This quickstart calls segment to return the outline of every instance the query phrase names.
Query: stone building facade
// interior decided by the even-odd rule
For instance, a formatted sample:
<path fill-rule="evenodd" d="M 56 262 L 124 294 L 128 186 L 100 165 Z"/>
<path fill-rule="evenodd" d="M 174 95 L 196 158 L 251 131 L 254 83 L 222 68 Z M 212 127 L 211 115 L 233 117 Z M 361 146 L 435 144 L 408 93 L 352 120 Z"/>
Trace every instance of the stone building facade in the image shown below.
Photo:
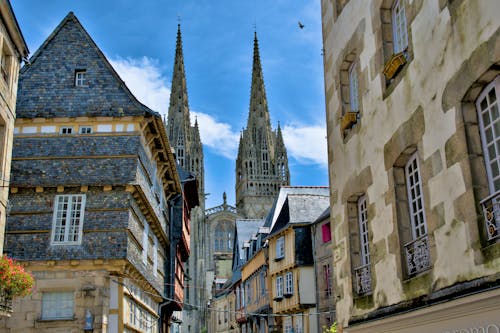
<path fill-rule="evenodd" d="M 0 256 L 2 254 L 4 239 L 4 232 L 8 202 L 8 186 L 10 179 L 10 170 L 14 123 L 16 114 L 16 100 L 18 84 L 18 76 L 21 60 L 27 58 L 29 51 L 11 6 L 9 0 L 0 2 L 0 73 L 1 71 L 0 85 L 0 183 Z"/>
<path fill-rule="evenodd" d="M 33 295 L 15 300 L 12 318 L 0 320 L 0 332 L 81 332 L 86 329 L 102 332 L 157 332 L 167 330 L 168 318 L 162 317 L 160 304 L 164 304 L 165 285 L 168 280 L 168 266 L 173 260 L 169 255 L 171 228 L 170 202 L 183 191 L 161 116 L 140 103 L 130 92 L 73 13 L 69 13 L 21 70 L 17 103 L 18 116 L 15 125 L 10 191 L 12 208 L 7 223 L 5 249 L 11 256 L 22 262 L 35 278 L 35 286 Z"/>
<path fill-rule="evenodd" d="M 329 206 L 311 226 L 312 247 L 314 263 L 314 269 L 316 292 L 316 301 L 317 315 L 315 319 L 320 330 L 326 327 L 331 327 L 335 320 L 335 296 L 333 286 L 333 245 L 331 234 L 330 211 Z"/>
<path fill-rule="evenodd" d="M 331 205 L 337 319 L 343 332 L 496 332 L 500 330 L 500 244 L 498 198 L 498 132 L 499 117 L 497 100 L 500 94 L 500 5 L 499 1 L 445 0 L 379 0 L 367 2 L 362 0 L 322 0 L 323 41 Z"/>

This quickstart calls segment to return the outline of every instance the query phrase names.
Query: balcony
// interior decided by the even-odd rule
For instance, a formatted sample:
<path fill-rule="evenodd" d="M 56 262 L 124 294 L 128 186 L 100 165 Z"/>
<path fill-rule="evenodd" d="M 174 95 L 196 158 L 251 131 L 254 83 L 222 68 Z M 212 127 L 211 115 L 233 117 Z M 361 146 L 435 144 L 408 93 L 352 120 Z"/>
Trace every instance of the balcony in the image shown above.
<path fill-rule="evenodd" d="M 7 295 L 3 290 L 0 290 L 0 318 L 3 317 L 10 317 L 13 311 L 12 306 L 12 297 L 9 296 L 11 295 Z"/>
<path fill-rule="evenodd" d="M 431 264 L 428 236 L 424 235 L 404 245 L 406 258 L 407 268 L 407 273 L 410 277 L 427 270 L 430 268 Z"/>
<path fill-rule="evenodd" d="M 487 235 L 487 239 L 490 241 L 498 241 L 500 238 L 500 190 L 494 194 L 489 196 L 481 201 L 480 203 L 482 207 L 484 218 L 485 227 Z"/>
<path fill-rule="evenodd" d="M 366 264 L 357 268 L 354 270 L 355 276 L 355 281 L 356 293 L 359 295 L 363 295 L 371 293 L 372 289 L 372 280 L 371 273 L 370 264 Z"/>

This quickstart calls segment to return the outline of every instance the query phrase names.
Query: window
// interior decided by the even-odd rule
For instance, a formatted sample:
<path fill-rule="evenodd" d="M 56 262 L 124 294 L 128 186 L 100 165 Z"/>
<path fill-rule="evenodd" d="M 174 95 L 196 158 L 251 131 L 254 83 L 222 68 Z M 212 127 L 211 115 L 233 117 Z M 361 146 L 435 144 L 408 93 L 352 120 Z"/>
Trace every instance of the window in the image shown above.
<path fill-rule="evenodd" d="M 142 259 L 144 264 L 147 264 L 148 253 L 149 241 L 149 226 L 146 222 L 144 225 L 143 233 L 142 246 L 143 247 L 142 254 Z"/>
<path fill-rule="evenodd" d="M 277 276 L 276 281 L 276 298 L 282 298 L 283 296 L 283 277 L 281 276 Z"/>
<path fill-rule="evenodd" d="M 90 126 L 80 126 L 79 131 L 80 134 L 91 134 L 92 132 L 92 127 Z"/>
<path fill-rule="evenodd" d="M 264 272 L 260 272 L 259 276 L 260 278 L 260 293 L 261 295 L 265 295 L 266 291 L 265 275 Z"/>
<path fill-rule="evenodd" d="M 304 333 L 303 318 L 301 315 L 299 315 L 295 317 L 296 326 L 295 324 L 295 326 L 296 328 L 294 333 Z"/>
<path fill-rule="evenodd" d="M 292 295 L 293 293 L 293 273 L 291 272 L 287 272 L 285 276 L 285 291 L 284 295 Z"/>
<path fill-rule="evenodd" d="M 408 200 L 410 215 L 413 239 L 417 239 L 427 234 L 422 189 L 418 160 L 416 154 L 414 154 L 407 163 L 405 169 L 406 180 L 408 195 Z"/>
<path fill-rule="evenodd" d="M 82 194 L 78 195 L 57 195 L 55 198 L 52 237 L 52 244 L 59 245 L 72 245 L 81 243 L 84 217 L 84 210 L 86 197 Z"/>
<path fill-rule="evenodd" d="M 418 156 L 417 153 L 413 153 L 408 159 L 403 167 L 397 167 L 393 169 L 395 179 L 396 191 L 396 204 L 398 207 L 398 218 L 401 222 L 398 225 L 400 237 L 403 247 L 403 251 L 406 263 L 406 278 L 409 278 L 430 268 L 431 263 L 429 243 L 427 232 L 422 185 Z"/>
<path fill-rule="evenodd" d="M 42 309 L 41 320 L 56 320 L 73 319 L 74 315 L 74 295 L 72 291 L 67 292 L 42 292 Z"/>
<path fill-rule="evenodd" d="M 489 188 L 491 194 L 493 194 L 500 190 L 500 120 L 498 103 L 497 98 L 500 91 L 500 76 L 498 76 L 482 93 L 477 100 L 476 104 L 479 120 L 482 143 L 485 158 Z"/>
<path fill-rule="evenodd" d="M 293 333 L 292 317 L 287 317 L 284 319 L 283 328 L 284 333 Z"/>
<path fill-rule="evenodd" d="M 157 276 L 158 264 L 158 240 L 156 236 L 154 234 L 153 236 L 154 245 L 153 250 L 153 272 L 154 276 Z"/>
<path fill-rule="evenodd" d="M 356 68 L 357 66 L 356 62 L 354 62 L 350 65 L 349 72 L 349 93 L 350 111 L 353 112 L 358 112 L 359 110 L 359 99 L 358 90 L 359 92 L 358 76 Z"/>
<path fill-rule="evenodd" d="M 73 132 L 73 127 L 69 126 L 62 126 L 64 127 L 60 127 L 60 134 L 72 134 Z"/>
<path fill-rule="evenodd" d="M 4 40 L 4 43 L 0 60 L 0 68 L 2 77 L 9 86 L 10 73 L 11 69 L 11 53 L 8 47 L 6 42 Z"/>
<path fill-rule="evenodd" d="M 330 264 L 327 264 L 323 265 L 323 271 L 325 291 L 325 296 L 331 296 L 332 294 L 332 280 L 331 269 Z"/>
<path fill-rule="evenodd" d="M 76 70 L 75 73 L 75 86 L 86 86 L 86 70 Z"/>
<path fill-rule="evenodd" d="M 481 138 L 490 195 L 485 199 L 481 201 L 485 215 L 486 229 L 488 240 L 497 239 L 500 235 L 500 196 L 496 193 L 500 191 L 500 121 L 498 101 L 498 97 L 500 94 L 500 76 L 497 76 L 495 80 L 487 86 L 476 101 L 476 107 L 478 114 Z"/>
<path fill-rule="evenodd" d="M 285 255 L 285 247 L 284 245 L 285 241 L 284 236 L 282 236 L 278 238 L 276 242 L 276 260 L 283 259 Z"/>
<path fill-rule="evenodd" d="M 396 0 L 393 5 L 392 10 L 392 19 L 393 37 L 393 41 L 394 53 L 399 53 L 405 50 L 408 46 L 408 37 L 405 8 L 404 0 Z"/>
<path fill-rule="evenodd" d="M 331 241 L 331 231 L 330 222 L 327 222 L 321 226 L 322 234 L 322 239 L 323 243 L 326 243 Z"/>
<path fill-rule="evenodd" d="M 228 319 L 228 309 L 226 304 L 224 307 L 224 322 L 227 323 Z"/>
<path fill-rule="evenodd" d="M 359 232 L 360 242 L 361 264 L 362 266 L 366 265 L 370 263 L 369 243 L 368 232 L 368 227 L 367 208 L 366 197 L 362 196 L 358 201 L 358 212 Z"/>

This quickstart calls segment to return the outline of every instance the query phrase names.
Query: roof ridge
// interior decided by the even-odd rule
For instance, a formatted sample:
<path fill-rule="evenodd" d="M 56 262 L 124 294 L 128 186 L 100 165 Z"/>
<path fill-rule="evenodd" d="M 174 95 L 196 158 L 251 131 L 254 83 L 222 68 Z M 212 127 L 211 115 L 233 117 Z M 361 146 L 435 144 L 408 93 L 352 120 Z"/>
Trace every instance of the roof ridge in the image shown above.
<path fill-rule="evenodd" d="M 152 110 L 137 99 L 132 93 L 116 71 L 102 51 L 75 15 L 73 11 L 70 11 L 47 38 L 37 50 L 30 59 L 30 64 L 34 64 L 43 51 L 61 31 L 66 24 L 72 20 L 83 33 L 83 34 L 88 41 L 91 48 L 94 48 L 98 55 L 103 61 L 106 66 L 110 71 L 120 85 L 120 86 L 128 96 L 134 104 L 137 104 L 138 108 L 146 113 L 155 116 L 162 118 L 159 113 Z M 32 65 L 26 65 L 21 69 L 21 73 L 28 72 Z"/>

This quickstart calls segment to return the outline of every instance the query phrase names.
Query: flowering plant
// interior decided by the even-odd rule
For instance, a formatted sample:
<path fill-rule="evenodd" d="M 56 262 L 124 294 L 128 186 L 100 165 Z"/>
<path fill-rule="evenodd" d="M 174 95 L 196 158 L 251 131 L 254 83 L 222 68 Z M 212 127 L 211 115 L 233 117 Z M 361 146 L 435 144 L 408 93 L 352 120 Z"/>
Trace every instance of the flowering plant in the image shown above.
<path fill-rule="evenodd" d="M 17 263 L 11 258 L 5 256 L 1 256 L 0 259 L 0 292 L 4 294 L 8 297 L 19 296 L 25 296 L 31 294 L 34 280 L 32 275 L 24 270 L 24 267 Z"/>

